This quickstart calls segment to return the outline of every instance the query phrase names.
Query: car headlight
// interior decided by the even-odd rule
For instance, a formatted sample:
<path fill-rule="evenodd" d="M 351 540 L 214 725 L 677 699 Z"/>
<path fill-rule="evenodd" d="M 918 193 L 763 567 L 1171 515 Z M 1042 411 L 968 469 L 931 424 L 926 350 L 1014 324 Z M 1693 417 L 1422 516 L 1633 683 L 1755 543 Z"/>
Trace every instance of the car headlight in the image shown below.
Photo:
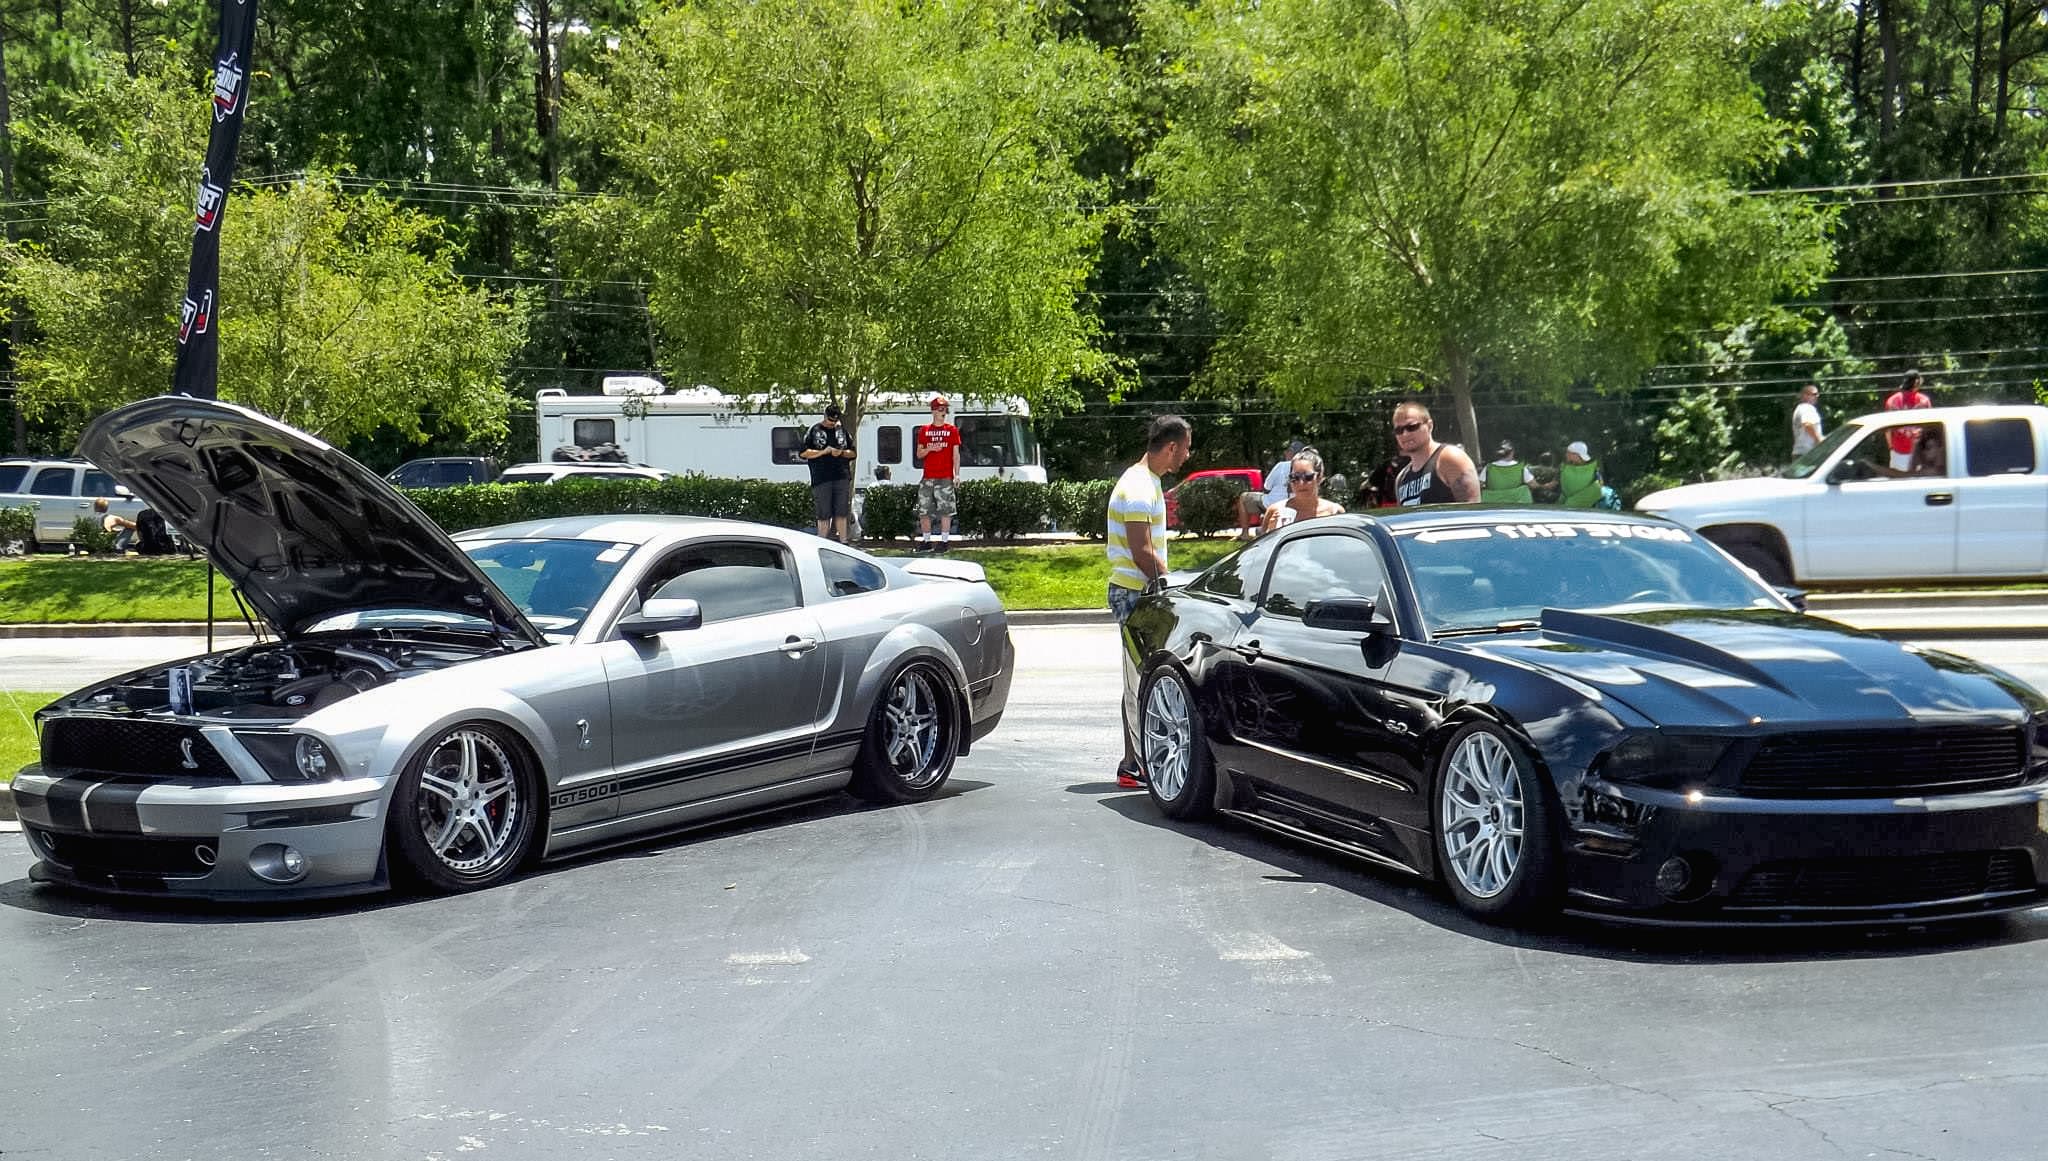
<path fill-rule="evenodd" d="M 313 735 L 278 732 L 237 730 L 235 736 L 271 777 L 276 782 L 300 782 L 333 780 L 345 776 L 343 764 L 326 743 Z"/>
<path fill-rule="evenodd" d="M 1632 735 L 1606 753 L 1594 771 L 1612 781 L 1666 789 L 1708 782 L 1732 744 L 1732 739 L 1713 735 L 1667 734 L 1659 730 Z"/>

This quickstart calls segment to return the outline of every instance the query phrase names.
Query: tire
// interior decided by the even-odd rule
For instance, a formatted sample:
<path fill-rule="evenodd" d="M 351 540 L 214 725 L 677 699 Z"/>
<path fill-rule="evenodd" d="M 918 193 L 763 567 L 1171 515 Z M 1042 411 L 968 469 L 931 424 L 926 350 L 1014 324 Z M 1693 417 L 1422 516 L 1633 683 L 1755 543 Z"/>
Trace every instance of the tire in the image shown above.
<path fill-rule="evenodd" d="M 1724 549 L 1739 562 L 1751 569 L 1766 583 L 1775 586 L 1788 586 L 1794 583 L 1789 564 L 1778 550 L 1754 537 L 1740 537 L 1721 542 Z"/>
<path fill-rule="evenodd" d="M 1200 708 L 1185 678 L 1172 666 L 1162 666 L 1147 679 L 1139 700 L 1140 726 L 1139 763 L 1145 772 L 1147 792 L 1164 813 L 1177 820 L 1192 820 L 1206 817 L 1212 812 L 1214 793 L 1213 756 L 1204 734 Z"/>
<path fill-rule="evenodd" d="M 890 804 L 929 800 L 946 782 L 958 753 L 958 701 L 950 677 L 935 664 L 915 660 L 893 673 L 873 707 L 848 791 L 865 801 Z"/>
<path fill-rule="evenodd" d="M 386 834 L 396 880 L 436 893 L 458 893 L 492 886 L 514 875 L 533 849 L 543 806 L 539 771 L 523 745 L 501 727 L 475 722 L 452 726 L 410 762 L 392 796 Z"/>
<path fill-rule="evenodd" d="M 1462 727 L 1445 746 L 1434 782 L 1434 841 L 1439 874 L 1461 908 L 1474 916 L 1493 921 L 1527 921 L 1549 917 L 1561 898 L 1561 864 L 1555 808 L 1533 760 L 1516 740 L 1494 724 L 1479 722 Z"/>

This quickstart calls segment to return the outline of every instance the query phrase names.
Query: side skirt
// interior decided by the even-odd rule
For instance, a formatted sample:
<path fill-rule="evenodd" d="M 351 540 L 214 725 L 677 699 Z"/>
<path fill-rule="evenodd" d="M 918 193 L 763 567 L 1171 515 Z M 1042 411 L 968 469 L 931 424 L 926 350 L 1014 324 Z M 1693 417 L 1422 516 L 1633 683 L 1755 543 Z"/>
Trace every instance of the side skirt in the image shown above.
<path fill-rule="evenodd" d="M 842 790 L 852 781 L 850 768 L 811 775 L 776 784 L 617 818 L 607 819 L 551 832 L 542 859 L 547 860 L 647 838 L 654 835 L 712 825 L 776 810 L 795 802 L 820 797 Z"/>
<path fill-rule="evenodd" d="M 1346 841 L 1252 811 L 1227 808 L 1220 813 L 1278 834 L 1369 862 L 1377 866 L 1421 877 L 1422 872 L 1406 863 L 1375 849 Z"/>

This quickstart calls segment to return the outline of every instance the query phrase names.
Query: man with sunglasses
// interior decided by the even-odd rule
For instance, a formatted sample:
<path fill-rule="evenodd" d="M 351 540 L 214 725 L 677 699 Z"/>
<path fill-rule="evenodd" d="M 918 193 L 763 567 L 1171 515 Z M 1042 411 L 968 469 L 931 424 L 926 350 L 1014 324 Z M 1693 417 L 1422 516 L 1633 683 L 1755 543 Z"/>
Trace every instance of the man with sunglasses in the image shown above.
<path fill-rule="evenodd" d="M 1393 415 L 1393 427 L 1397 448 L 1408 462 L 1395 480 L 1396 501 L 1401 506 L 1455 503 L 1476 503 L 1480 497 L 1479 477 L 1472 460 L 1458 447 L 1436 442 L 1433 433 L 1433 420 L 1427 408 L 1418 402 L 1408 401 L 1397 406 Z"/>

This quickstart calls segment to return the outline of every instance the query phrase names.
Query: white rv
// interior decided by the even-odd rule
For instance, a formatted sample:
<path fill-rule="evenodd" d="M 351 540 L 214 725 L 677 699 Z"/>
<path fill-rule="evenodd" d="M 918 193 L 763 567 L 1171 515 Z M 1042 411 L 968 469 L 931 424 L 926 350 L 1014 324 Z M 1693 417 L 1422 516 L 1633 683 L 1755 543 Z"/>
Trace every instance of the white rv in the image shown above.
<path fill-rule="evenodd" d="M 807 402 L 803 414 L 790 416 L 753 412 L 747 401 L 704 386 L 667 392 L 657 380 L 639 376 L 606 377 L 603 395 L 571 395 L 557 388 L 537 392 L 538 459 L 547 461 L 558 447 L 616 445 L 630 462 L 681 473 L 808 482 L 808 465 L 798 458 L 802 437 L 822 414 L 823 401 Z M 959 479 L 1003 479 L 1044 482 L 1048 479 L 1025 401 L 1012 398 L 988 404 L 953 398 L 952 416 L 961 433 Z M 856 433 L 855 485 L 862 488 L 876 481 L 875 468 L 887 465 L 892 483 L 915 483 L 923 473 L 911 454 L 913 429 L 931 421 L 926 398 L 879 396 L 870 400 Z"/>

